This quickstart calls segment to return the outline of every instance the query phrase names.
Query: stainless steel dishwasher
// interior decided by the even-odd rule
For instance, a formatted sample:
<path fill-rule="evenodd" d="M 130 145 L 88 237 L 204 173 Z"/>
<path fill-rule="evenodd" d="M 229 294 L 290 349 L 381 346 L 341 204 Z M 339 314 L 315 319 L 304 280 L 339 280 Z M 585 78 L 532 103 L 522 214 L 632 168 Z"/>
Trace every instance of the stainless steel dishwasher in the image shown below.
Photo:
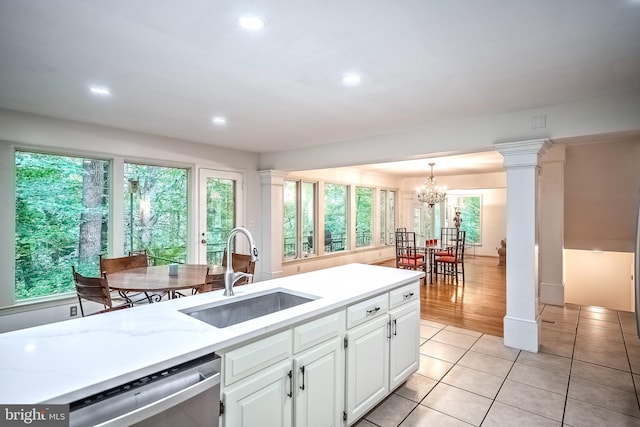
<path fill-rule="evenodd" d="M 70 404 L 70 426 L 118 426 L 189 427 L 218 426 L 220 403 L 220 357 L 211 354 L 138 379 L 130 382 L 76 401 Z"/>

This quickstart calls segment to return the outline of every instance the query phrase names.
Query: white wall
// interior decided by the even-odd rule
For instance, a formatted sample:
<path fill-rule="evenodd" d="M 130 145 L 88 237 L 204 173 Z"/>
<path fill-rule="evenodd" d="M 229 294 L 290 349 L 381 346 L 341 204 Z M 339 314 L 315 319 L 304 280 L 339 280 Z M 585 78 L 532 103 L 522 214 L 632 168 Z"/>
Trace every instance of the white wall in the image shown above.
<path fill-rule="evenodd" d="M 565 301 L 569 303 L 605 307 L 610 309 L 634 312 L 634 295 L 633 272 L 634 254 L 626 252 L 599 252 L 588 250 L 582 250 L 566 249 L 564 254 L 565 266 Z"/>
<path fill-rule="evenodd" d="M 302 149 L 267 153 L 261 156 L 260 165 L 261 169 L 275 169 L 285 171 L 359 165 L 385 162 L 422 157 L 494 150 L 493 143 L 520 141 L 549 138 L 554 140 L 589 135 L 640 130 L 640 91 L 616 96 L 609 96 L 490 116 L 473 117 L 463 120 L 434 123 L 375 136 Z M 546 115 L 546 128 L 531 129 L 531 120 L 534 115 Z"/>

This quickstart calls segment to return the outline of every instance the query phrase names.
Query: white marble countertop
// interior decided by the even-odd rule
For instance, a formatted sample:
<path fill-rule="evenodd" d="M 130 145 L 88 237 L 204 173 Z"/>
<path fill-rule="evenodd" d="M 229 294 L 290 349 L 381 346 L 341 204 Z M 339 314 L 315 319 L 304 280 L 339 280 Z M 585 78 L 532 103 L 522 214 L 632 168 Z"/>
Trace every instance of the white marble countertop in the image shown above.
<path fill-rule="evenodd" d="M 222 300 L 231 301 L 236 297 L 225 297 L 218 291 L 91 316 L 0 334 L 0 404 L 68 403 L 86 396 L 212 352 L 221 350 L 341 308 L 347 305 L 415 281 L 422 273 L 407 270 L 360 264 L 350 264 L 342 266 L 261 282 L 234 288 L 237 297 L 271 289 L 282 288 L 319 297 L 311 302 L 221 329 L 209 325 L 179 311 Z"/>

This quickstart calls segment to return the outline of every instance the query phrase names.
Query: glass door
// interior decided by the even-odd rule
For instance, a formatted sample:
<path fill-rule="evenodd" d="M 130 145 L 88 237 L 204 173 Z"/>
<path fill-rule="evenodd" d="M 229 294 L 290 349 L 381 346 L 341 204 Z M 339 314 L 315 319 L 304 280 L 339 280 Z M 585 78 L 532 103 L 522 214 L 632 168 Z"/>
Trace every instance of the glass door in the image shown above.
<path fill-rule="evenodd" d="M 201 169 L 199 179 L 199 255 L 198 259 L 200 264 L 214 264 L 221 265 L 227 239 L 232 229 L 242 224 L 243 213 L 242 204 L 242 190 L 243 186 L 242 174 L 231 172 Z"/>

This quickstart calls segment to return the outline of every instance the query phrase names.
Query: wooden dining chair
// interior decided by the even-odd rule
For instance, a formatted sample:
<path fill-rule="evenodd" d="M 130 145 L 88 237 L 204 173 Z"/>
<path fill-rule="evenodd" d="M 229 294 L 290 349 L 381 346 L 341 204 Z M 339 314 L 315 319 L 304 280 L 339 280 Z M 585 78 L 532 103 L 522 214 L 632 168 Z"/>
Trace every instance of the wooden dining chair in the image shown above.
<path fill-rule="evenodd" d="M 448 276 L 455 277 L 456 284 L 458 284 L 458 276 L 461 272 L 463 284 L 465 279 L 464 266 L 464 251 L 466 235 L 466 231 L 457 231 L 456 236 L 455 244 L 450 252 L 445 252 L 441 255 L 436 254 L 434 257 L 434 270 L 437 281 L 438 273 Z"/>
<path fill-rule="evenodd" d="M 100 270 L 106 274 L 109 274 L 129 269 L 142 267 L 146 267 L 149 265 L 148 261 L 148 257 L 146 253 L 138 253 L 127 256 L 112 258 L 107 258 L 100 254 Z"/>
<path fill-rule="evenodd" d="M 101 254 L 99 258 L 100 268 L 101 273 L 106 275 L 130 269 L 149 266 L 148 256 L 147 256 L 146 251 L 143 253 L 138 253 L 123 257 L 107 258 Z M 145 292 L 143 293 L 126 293 L 125 297 L 137 302 L 145 301 L 141 298 L 142 294 L 150 304 L 154 299 L 160 300 L 163 295 L 151 295 Z"/>
<path fill-rule="evenodd" d="M 224 274 L 211 274 L 209 268 L 207 268 L 204 284 L 200 285 L 193 289 L 193 294 L 209 292 L 214 291 L 220 289 L 224 289 Z"/>
<path fill-rule="evenodd" d="M 74 266 L 72 266 L 72 273 L 81 312 L 81 314 L 84 318 L 85 313 L 82 301 L 85 300 L 94 302 L 102 305 L 104 309 L 90 314 L 104 313 L 133 306 L 131 302 L 124 300 L 112 298 L 106 275 L 102 272 L 101 277 L 89 277 L 82 275 L 76 271 Z"/>
<path fill-rule="evenodd" d="M 243 277 L 237 281 L 234 286 L 247 284 L 253 282 L 253 277 L 255 270 L 255 262 L 251 261 L 251 255 L 244 254 L 232 253 L 232 267 L 235 272 L 243 272 L 251 275 L 251 277 Z M 227 261 L 227 253 L 225 248 L 222 260 L 222 266 L 226 267 Z"/>

